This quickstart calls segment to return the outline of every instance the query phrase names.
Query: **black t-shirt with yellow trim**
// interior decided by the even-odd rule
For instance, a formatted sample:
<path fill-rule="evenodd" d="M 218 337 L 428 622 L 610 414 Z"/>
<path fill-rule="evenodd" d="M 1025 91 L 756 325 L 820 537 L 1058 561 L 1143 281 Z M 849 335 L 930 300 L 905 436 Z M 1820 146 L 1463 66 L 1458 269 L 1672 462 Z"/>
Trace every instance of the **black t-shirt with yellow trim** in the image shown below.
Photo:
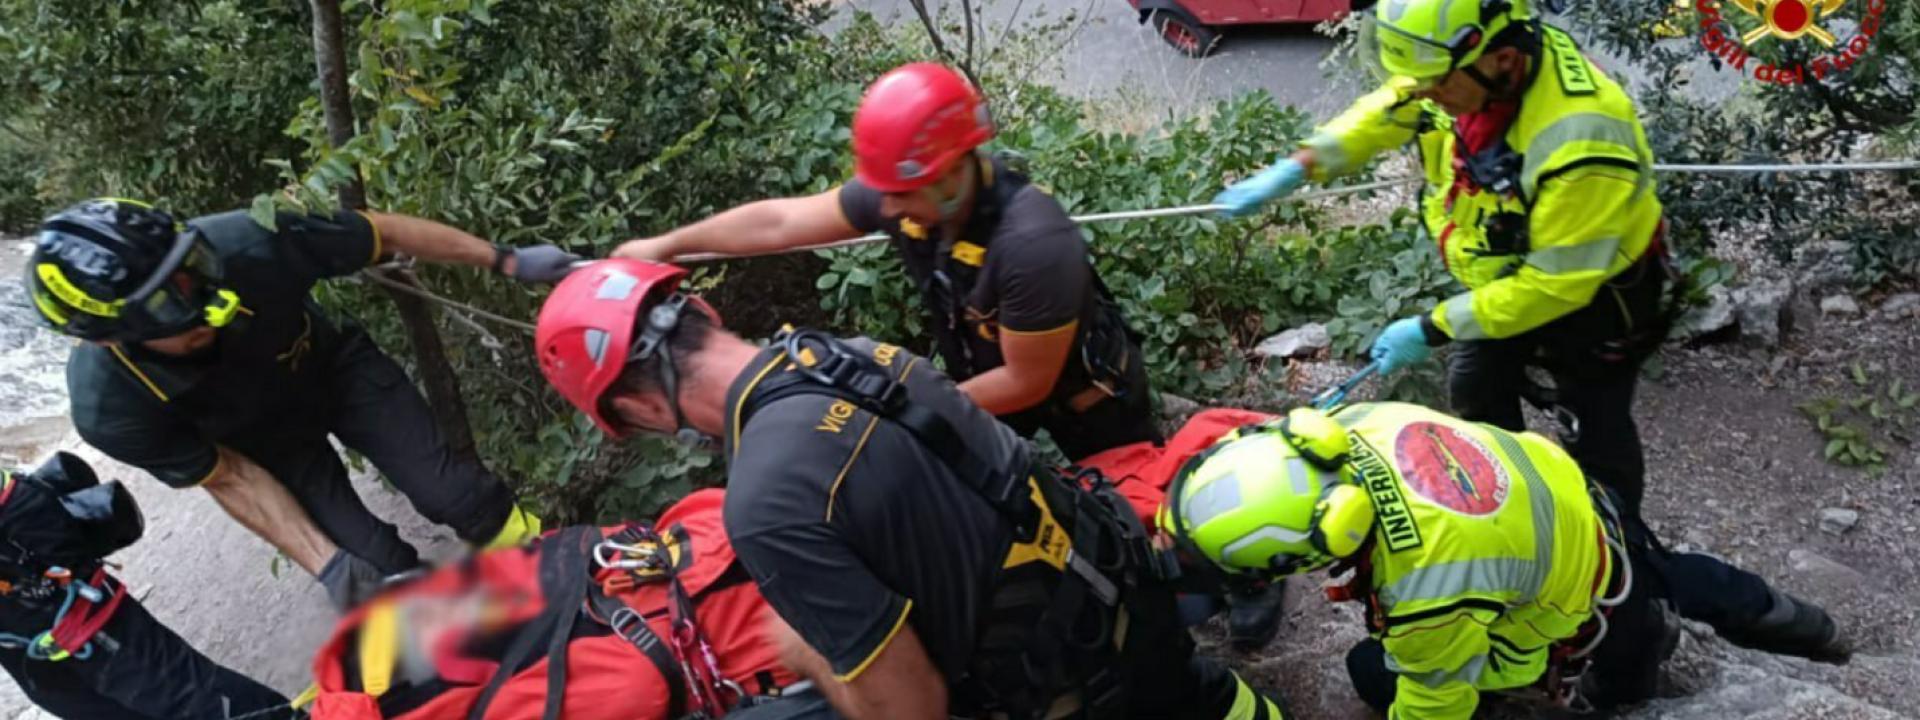
<path fill-rule="evenodd" d="M 123 346 L 77 345 L 70 355 L 67 375 L 73 423 L 85 441 L 118 460 L 144 469 L 171 486 L 184 487 L 203 481 L 216 469 L 215 445 L 243 437 L 324 435 L 325 380 L 335 353 L 358 328 L 334 322 L 314 302 L 309 292 L 319 280 L 349 274 L 369 265 L 383 253 L 377 232 L 364 214 L 344 210 L 330 217 L 281 213 L 276 219 L 277 231 L 266 230 L 241 211 L 196 218 L 188 223 L 202 232 L 224 269 L 223 285 L 237 294 L 244 309 L 232 324 L 220 329 L 215 346 L 196 357 L 172 357 L 148 351 L 135 343 Z"/>
<path fill-rule="evenodd" d="M 911 627 L 949 683 L 958 679 L 972 655 L 982 604 L 1013 538 L 1007 522 L 906 429 L 837 398 L 818 394 L 789 395 L 758 408 L 744 428 L 737 425 L 745 398 L 767 378 L 792 370 L 776 347 L 761 352 L 730 388 L 724 453 L 729 460 L 725 521 L 734 549 L 776 612 L 831 663 L 834 672 L 847 680 L 858 676 L 904 624 Z M 895 347 L 860 339 L 847 343 L 900 376 L 912 401 L 945 417 L 969 447 L 990 462 L 1005 462 L 1026 451 L 1023 440 L 977 407 L 926 360 Z"/>
<path fill-rule="evenodd" d="M 881 193 L 852 179 L 839 192 L 840 207 L 849 223 L 862 232 L 884 232 L 890 237 L 910 278 L 923 289 L 933 282 L 942 257 L 969 255 L 965 248 L 957 255 L 952 248 L 962 240 L 986 248 L 975 285 L 964 292 L 967 341 L 974 362 L 967 375 L 980 374 L 1005 364 L 998 345 L 1000 332 L 1039 333 L 1059 330 L 1077 320 L 1084 329 L 1096 321 L 1101 311 L 1088 250 L 1079 227 L 1054 198 L 1030 183 L 1009 197 L 994 228 L 982 228 L 980 222 L 969 223 L 966 234 L 991 234 L 991 238 L 941 238 L 908 220 L 884 217 L 881 210 Z M 1080 339 L 1076 339 L 1062 382 L 1067 395 L 1088 387 L 1080 363 Z M 994 163 L 982 161 L 984 183 L 993 183 Z M 947 332 L 946 318 L 934 318 L 932 332 Z M 983 202 L 990 190 L 981 190 Z"/>

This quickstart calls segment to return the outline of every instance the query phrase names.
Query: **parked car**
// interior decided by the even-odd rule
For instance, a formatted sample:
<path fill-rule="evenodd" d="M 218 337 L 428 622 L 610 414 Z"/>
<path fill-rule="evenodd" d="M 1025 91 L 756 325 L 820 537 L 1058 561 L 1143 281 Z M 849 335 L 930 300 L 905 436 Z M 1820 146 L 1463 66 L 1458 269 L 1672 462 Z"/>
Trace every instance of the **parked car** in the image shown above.
<path fill-rule="evenodd" d="M 1202 57 L 1213 51 L 1223 28 L 1234 25 L 1288 23 L 1316 23 L 1339 18 L 1349 12 L 1370 7 L 1374 0 L 1127 0 L 1138 12 L 1141 23 L 1151 22 L 1156 32 L 1172 47 L 1190 57 Z"/>

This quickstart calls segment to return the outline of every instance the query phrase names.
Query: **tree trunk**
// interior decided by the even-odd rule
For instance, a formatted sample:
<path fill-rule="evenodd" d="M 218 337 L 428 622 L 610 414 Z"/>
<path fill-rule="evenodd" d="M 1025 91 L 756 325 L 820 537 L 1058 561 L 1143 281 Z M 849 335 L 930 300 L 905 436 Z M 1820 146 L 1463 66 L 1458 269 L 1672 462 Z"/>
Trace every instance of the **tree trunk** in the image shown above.
<path fill-rule="evenodd" d="M 452 453 L 467 458 L 475 457 L 473 437 L 456 375 L 448 359 L 429 306 L 421 298 L 383 287 L 398 311 L 412 347 L 416 364 L 416 375 L 423 383 L 440 431 Z M 335 148 L 343 146 L 353 138 L 355 133 L 344 53 L 342 22 L 339 0 L 309 0 L 313 13 L 313 43 L 322 104 L 330 142 Z M 365 208 L 365 188 L 357 177 L 338 191 L 341 206 L 357 209 Z M 374 271 L 393 281 L 418 287 L 415 277 L 404 271 Z"/>

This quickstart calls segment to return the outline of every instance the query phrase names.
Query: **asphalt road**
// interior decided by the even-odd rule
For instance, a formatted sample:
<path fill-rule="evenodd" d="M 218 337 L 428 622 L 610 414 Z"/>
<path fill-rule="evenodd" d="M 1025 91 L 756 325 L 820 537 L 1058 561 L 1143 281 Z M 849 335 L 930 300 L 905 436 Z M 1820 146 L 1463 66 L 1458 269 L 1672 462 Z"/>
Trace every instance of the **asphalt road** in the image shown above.
<path fill-rule="evenodd" d="M 1035 63 L 1035 78 L 1082 97 L 1127 97 L 1180 112 L 1253 89 L 1265 89 L 1280 100 L 1322 117 L 1342 108 L 1360 89 L 1331 87 L 1318 65 L 1335 43 L 1308 25 L 1240 26 L 1226 31 L 1212 56 L 1198 60 L 1185 57 L 1166 45 L 1149 26 L 1141 24 L 1127 0 L 979 0 L 975 4 L 985 18 L 976 39 L 978 53 L 992 52 L 1005 29 L 1065 24 L 1056 50 L 1045 62 Z M 908 0 L 833 0 L 842 11 L 863 10 L 888 23 L 920 24 Z M 929 11 L 959 17 L 960 0 L 926 0 Z"/>

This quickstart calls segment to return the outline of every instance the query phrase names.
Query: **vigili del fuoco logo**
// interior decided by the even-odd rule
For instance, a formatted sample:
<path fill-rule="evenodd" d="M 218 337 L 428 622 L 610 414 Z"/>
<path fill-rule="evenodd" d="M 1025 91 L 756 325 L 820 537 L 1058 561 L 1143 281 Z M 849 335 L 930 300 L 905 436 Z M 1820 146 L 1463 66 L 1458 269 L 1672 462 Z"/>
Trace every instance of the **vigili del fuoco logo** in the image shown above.
<path fill-rule="evenodd" d="M 1700 29 L 1699 40 L 1706 51 L 1736 71 L 1760 81 L 1789 86 L 1805 84 L 1809 79 L 1820 80 L 1848 70 L 1867 53 L 1882 24 L 1888 0 L 1697 0 Z M 1811 60 L 1785 65 L 1765 63 L 1754 58 L 1750 52 L 1769 43 L 1796 43 L 1813 43 L 1817 53 Z M 1836 19 L 1853 28 L 1851 36 L 1843 36 L 1833 28 Z"/>

